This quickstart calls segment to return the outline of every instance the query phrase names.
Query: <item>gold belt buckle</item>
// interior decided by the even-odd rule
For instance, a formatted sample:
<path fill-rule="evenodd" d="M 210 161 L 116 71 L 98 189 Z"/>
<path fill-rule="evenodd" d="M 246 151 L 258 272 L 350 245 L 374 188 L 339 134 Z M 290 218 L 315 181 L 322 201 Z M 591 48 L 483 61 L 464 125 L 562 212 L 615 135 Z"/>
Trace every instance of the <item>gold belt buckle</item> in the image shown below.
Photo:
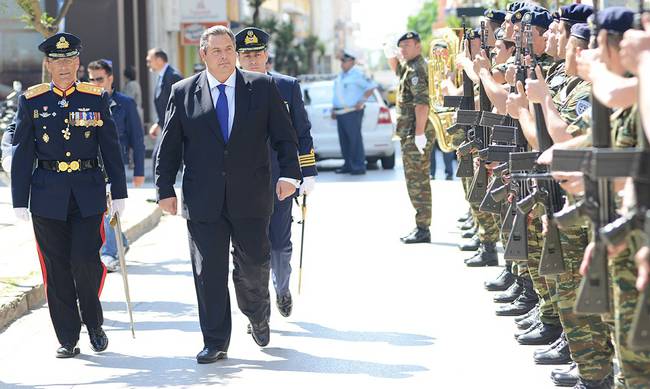
<path fill-rule="evenodd" d="M 59 172 L 63 172 L 68 171 L 69 166 L 67 162 L 63 161 L 59 161 L 61 162 L 58 162 L 58 170 Z"/>
<path fill-rule="evenodd" d="M 69 163 L 62 161 L 58 162 L 58 171 L 61 172 L 66 172 L 70 173 L 74 171 L 79 171 L 80 169 L 80 160 L 74 160 L 76 161 L 72 161 Z"/>

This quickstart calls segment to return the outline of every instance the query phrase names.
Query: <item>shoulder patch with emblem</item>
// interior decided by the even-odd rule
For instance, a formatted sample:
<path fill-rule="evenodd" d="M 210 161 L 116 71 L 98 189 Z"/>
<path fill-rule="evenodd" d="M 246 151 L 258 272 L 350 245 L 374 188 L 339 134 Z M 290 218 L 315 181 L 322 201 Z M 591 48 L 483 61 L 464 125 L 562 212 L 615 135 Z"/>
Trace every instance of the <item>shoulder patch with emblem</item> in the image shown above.
<path fill-rule="evenodd" d="M 28 88 L 25 92 L 24 94 L 26 99 L 30 99 L 37 96 L 41 95 L 50 90 L 50 85 L 46 83 L 41 83 Z"/>
<path fill-rule="evenodd" d="M 103 88 L 89 83 L 83 82 L 79 82 L 76 88 L 79 92 L 96 95 L 100 96 L 103 92 L 104 90 Z"/>
<path fill-rule="evenodd" d="M 576 106 L 575 111 L 577 115 L 581 115 L 588 110 L 591 109 L 591 103 L 587 100 L 579 100 L 576 104 Z"/>
<path fill-rule="evenodd" d="M 411 78 L 411 82 L 413 86 L 416 86 L 418 84 L 419 80 L 420 79 L 416 76 L 414 76 Z"/>

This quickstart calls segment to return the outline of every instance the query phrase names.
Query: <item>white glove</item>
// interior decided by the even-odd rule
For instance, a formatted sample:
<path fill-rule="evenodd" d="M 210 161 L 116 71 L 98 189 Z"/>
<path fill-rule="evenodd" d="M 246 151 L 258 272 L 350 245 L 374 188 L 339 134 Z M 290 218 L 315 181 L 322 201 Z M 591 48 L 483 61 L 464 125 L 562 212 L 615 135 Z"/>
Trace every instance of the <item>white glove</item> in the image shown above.
<path fill-rule="evenodd" d="M 384 55 L 387 59 L 396 58 L 398 55 L 398 49 L 393 45 L 388 42 L 385 42 L 383 46 L 383 51 Z"/>
<path fill-rule="evenodd" d="M 15 216 L 19 221 L 28 222 L 30 219 L 30 214 L 27 208 L 21 208 L 23 207 L 19 208 L 14 208 Z"/>
<path fill-rule="evenodd" d="M 316 183 L 316 180 L 314 176 L 308 176 L 303 178 L 303 182 L 300 186 L 299 193 L 299 195 L 309 195 L 314 191 Z"/>
<path fill-rule="evenodd" d="M 424 150 L 426 147 L 427 143 L 427 139 L 425 134 L 421 134 L 423 135 L 415 135 L 414 142 L 416 147 L 421 154 L 424 154 Z"/>
<path fill-rule="evenodd" d="M 117 214 L 121 217 L 123 215 L 126 203 L 125 199 L 113 199 L 112 202 L 110 209 L 111 207 L 111 217 Z"/>
<path fill-rule="evenodd" d="M 5 172 L 10 173 L 11 169 L 12 160 L 12 156 L 5 156 L 2 160 L 1 165 L 2 163 L 2 168 Z"/>

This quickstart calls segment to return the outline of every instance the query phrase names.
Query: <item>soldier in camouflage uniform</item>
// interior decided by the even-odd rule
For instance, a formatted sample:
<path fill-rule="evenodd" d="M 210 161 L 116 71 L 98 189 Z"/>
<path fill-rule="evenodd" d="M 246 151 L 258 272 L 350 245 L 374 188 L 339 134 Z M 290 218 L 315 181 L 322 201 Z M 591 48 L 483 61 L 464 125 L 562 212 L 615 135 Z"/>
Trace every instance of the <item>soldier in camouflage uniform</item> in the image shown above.
<path fill-rule="evenodd" d="M 412 204 L 416 211 L 415 219 L 416 227 L 411 233 L 400 239 L 404 243 L 421 243 L 430 242 L 431 207 L 432 207 L 431 189 L 429 177 L 430 161 L 434 138 L 434 130 L 428 119 L 429 98 L 427 64 L 421 54 L 420 36 L 415 32 L 407 32 L 398 39 L 397 44 L 404 60 L 403 64 L 394 58 L 388 61 L 399 78 L 399 85 L 397 101 L 397 132 L 401 139 L 401 148 L 407 189 Z"/>

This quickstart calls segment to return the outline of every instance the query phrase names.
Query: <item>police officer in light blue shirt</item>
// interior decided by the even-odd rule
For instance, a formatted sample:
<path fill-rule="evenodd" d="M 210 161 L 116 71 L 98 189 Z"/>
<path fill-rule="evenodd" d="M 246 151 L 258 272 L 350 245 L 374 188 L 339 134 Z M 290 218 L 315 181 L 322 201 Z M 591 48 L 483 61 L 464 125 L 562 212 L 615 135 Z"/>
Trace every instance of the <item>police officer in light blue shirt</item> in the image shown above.
<path fill-rule="evenodd" d="M 361 131 L 364 108 L 366 100 L 373 92 L 376 85 L 366 77 L 362 71 L 356 66 L 356 55 L 348 51 L 344 51 L 341 60 L 341 67 L 342 71 L 334 81 L 333 106 L 332 117 L 337 120 L 338 133 L 344 164 L 341 168 L 337 169 L 335 173 L 349 173 L 355 175 L 365 174 L 366 170 L 365 163 L 365 153 Z"/>

